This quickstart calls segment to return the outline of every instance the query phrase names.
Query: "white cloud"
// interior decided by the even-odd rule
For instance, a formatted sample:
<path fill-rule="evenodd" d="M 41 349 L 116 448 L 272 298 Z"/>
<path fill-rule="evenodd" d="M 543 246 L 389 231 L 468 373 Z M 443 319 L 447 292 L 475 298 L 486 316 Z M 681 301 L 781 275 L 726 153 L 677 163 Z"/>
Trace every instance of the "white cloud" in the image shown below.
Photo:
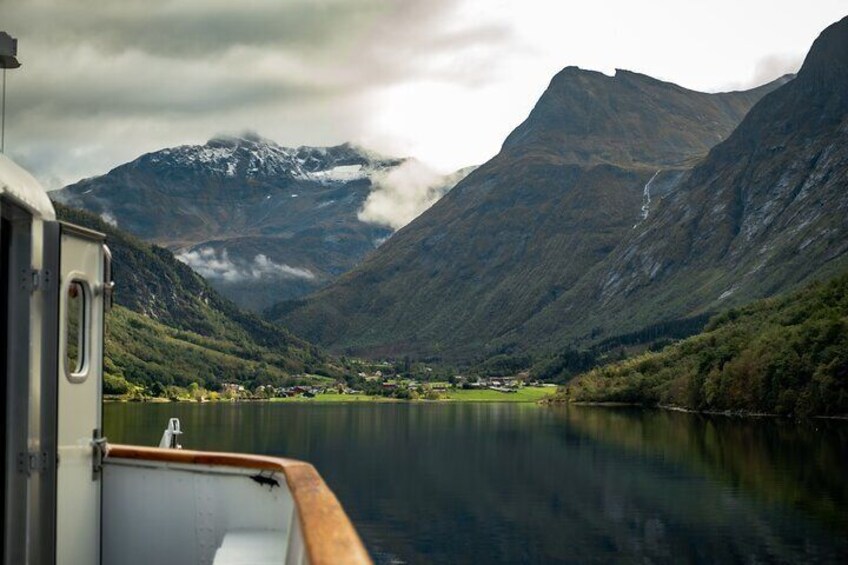
<path fill-rule="evenodd" d="M 0 18 L 6 31 L 19 38 L 19 55 L 24 67 L 8 73 L 6 151 L 51 188 L 102 173 L 145 152 L 180 144 L 201 143 L 222 131 L 257 130 L 284 145 L 333 145 L 349 141 L 395 156 L 414 156 L 443 172 L 484 161 L 496 153 L 507 134 L 522 121 L 555 73 L 568 64 L 610 73 L 618 66 L 700 90 L 719 90 L 728 85 L 749 85 L 774 78 L 801 59 L 822 29 L 845 15 L 845 0 L 818 0 L 813 3 L 766 0 L 694 2 L 613 0 L 592 3 L 556 2 L 549 0 L 243 0 L 0 0 Z"/>
<path fill-rule="evenodd" d="M 314 274 L 307 269 L 302 268 L 292 267 L 286 264 L 279 264 L 272 261 L 263 254 L 260 254 L 255 256 L 251 271 L 253 278 L 260 278 L 267 275 L 275 276 L 280 276 L 283 278 L 300 278 L 310 280 L 315 278 Z"/>
<path fill-rule="evenodd" d="M 118 227 L 118 222 L 116 217 L 109 211 L 105 211 L 100 214 L 100 218 L 105 222 L 110 225 L 114 227 Z"/>
<path fill-rule="evenodd" d="M 209 246 L 197 249 L 185 251 L 176 255 L 177 259 L 189 266 L 204 278 L 222 280 L 226 282 L 236 282 L 273 277 L 288 279 L 295 278 L 310 280 L 314 279 L 315 275 L 307 269 L 276 263 L 263 254 L 256 255 L 252 262 L 240 261 L 233 261 L 225 248 L 219 255 L 217 251 Z"/>
<path fill-rule="evenodd" d="M 709 2 L 684 2 L 669 0 L 613 0 L 581 3 L 545 0 L 464 0 L 457 21 L 508 22 L 512 34 L 505 36 L 493 49 L 483 44 L 484 54 L 471 47 L 447 60 L 435 55 L 429 59 L 432 66 L 460 73 L 465 69 L 472 76 L 481 69 L 487 71 L 476 80 L 457 82 L 432 74 L 412 76 L 408 80 L 382 85 L 372 94 L 377 103 L 365 130 L 364 143 L 388 154 L 412 155 L 443 171 L 485 161 L 497 153 L 503 140 L 528 114 L 554 75 L 568 64 L 612 75 L 617 67 L 632 70 L 697 90 L 712 92 L 764 84 L 793 69 L 794 62 L 802 59 L 821 30 L 846 15 L 845 0 L 817 0 L 814 4 L 784 0 L 713 0 Z M 769 65 L 776 58 L 783 64 Z"/>
<path fill-rule="evenodd" d="M 9 73 L 7 129 L 7 151 L 51 189 L 104 172 L 143 153 L 174 145 L 203 142 L 221 131 L 259 130 L 284 145 L 331 145 L 362 140 L 366 135 L 368 116 L 375 111 L 373 92 L 384 85 L 404 82 L 415 76 L 445 73 L 430 64 L 432 56 L 459 53 L 480 44 L 499 44 L 508 26 L 465 22 L 457 27 L 453 16 L 459 0 L 306 0 L 228 2 L 221 0 L 24 0 L 20 2 L 0 2 L 0 18 L 3 28 L 18 38 L 22 68 Z M 475 80 L 466 73 L 450 77 L 455 81 Z"/>
<path fill-rule="evenodd" d="M 770 54 L 757 61 L 750 77 L 740 81 L 727 83 L 721 90 L 743 90 L 755 87 L 772 81 L 784 75 L 797 73 L 803 63 L 803 58 L 801 54 Z"/>
<path fill-rule="evenodd" d="M 360 221 L 386 226 L 396 230 L 407 224 L 435 203 L 470 171 L 465 170 L 449 175 L 442 175 L 416 159 L 408 159 L 399 166 L 373 177 L 374 188 L 367 198 L 358 216 Z"/>

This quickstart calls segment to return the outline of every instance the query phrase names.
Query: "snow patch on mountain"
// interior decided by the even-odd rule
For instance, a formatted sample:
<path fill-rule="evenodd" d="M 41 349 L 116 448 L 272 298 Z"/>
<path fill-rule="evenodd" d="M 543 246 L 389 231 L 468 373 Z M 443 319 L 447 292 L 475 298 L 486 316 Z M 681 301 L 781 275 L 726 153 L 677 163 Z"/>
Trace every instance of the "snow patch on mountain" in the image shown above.
<path fill-rule="evenodd" d="M 365 178 L 368 176 L 367 171 L 363 166 L 359 164 L 353 165 L 345 165 L 335 166 L 329 169 L 308 174 L 307 178 L 311 180 L 326 181 L 348 182 Z"/>
<path fill-rule="evenodd" d="M 272 141 L 255 136 L 221 137 L 211 139 L 204 145 L 187 145 L 166 149 L 147 155 L 146 159 L 150 164 L 185 167 L 195 170 L 201 170 L 224 177 L 235 177 L 243 175 L 248 178 L 254 178 L 262 176 L 295 176 L 304 174 L 296 159 L 297 149 L 281 147 Z"/>
<path fill-rule="evenodd" d="M 221 136 L 210 139 L 205 145 L 185 145 L 161 150 L 145 156 L 139 161 L 144 164 L 185 168 L 223 177 L 266 178 L 296 179 L 316 182 L 347 182 L 366 178 L 374 171 L 400 164 L 401 160 L 387 158 L 349 144 L 332 147 L 318 147 L 302 146 L 294 148 L 280 146 L 276 142 L 251 133 L 240 136 Z"/>

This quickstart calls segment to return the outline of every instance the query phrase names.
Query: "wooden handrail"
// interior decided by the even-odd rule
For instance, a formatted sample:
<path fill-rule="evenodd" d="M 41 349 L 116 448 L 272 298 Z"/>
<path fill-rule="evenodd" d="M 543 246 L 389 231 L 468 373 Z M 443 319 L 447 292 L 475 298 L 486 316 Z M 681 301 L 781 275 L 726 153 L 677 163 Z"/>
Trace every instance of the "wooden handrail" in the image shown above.
<path fill-rule="evenodd" d="M 114 444 L 107 444 L 105 461 L 112 459 L 122 459 L 193 465 L 246 468 L 281 472 L 285 477 L 296 506 L 308 560 L 311 565 L 368 564 L 372 562 L 360 538 L 338 500 L 312 465 L 298 460 L 235 453 L 209 452 L 175 449 L 164 449 Z"/>

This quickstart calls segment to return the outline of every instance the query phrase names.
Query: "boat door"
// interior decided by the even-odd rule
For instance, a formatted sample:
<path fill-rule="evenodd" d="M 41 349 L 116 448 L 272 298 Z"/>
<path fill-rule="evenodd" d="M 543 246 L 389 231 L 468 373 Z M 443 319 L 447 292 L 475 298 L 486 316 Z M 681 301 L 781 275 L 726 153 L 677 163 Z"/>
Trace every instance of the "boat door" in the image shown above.
<path fill-rule="evenodd" d="M 98 563 L 100 559 L 100 506 L 101 486 L 95 444 L 101 433 L 101 397 L 105 284 L 103 275 L 106 269 L 102 234 L 62 223 L 60 233 L 59 343 L 58 408 L 57 436 L 59 462 L 57 472 L 56 554 L 58 563 Z"/>
<path fill-rule="evenodd" d="M 24 562 L 27 554 L 28 482 L 25 466 L 19 464 L 26 459 L 30 442 L 28 426 L 30 401 L 30 357 L 25 353 L 30 351 L 31 307 L 29 289 L 23 284 L 21 275 L 29 272 L 32 262 L 32 216 L 23 208 L 4 198 L 0 198 L 0 262 L 2 266 L 0 278 L 0 315 L 3 325 L 0 334 L 0 377 L 2 381 L 0 388 L 0 429 L 4 455 L 2 474 L 3 535 L 0 544 L 0 562 L 9 565 Z"/>

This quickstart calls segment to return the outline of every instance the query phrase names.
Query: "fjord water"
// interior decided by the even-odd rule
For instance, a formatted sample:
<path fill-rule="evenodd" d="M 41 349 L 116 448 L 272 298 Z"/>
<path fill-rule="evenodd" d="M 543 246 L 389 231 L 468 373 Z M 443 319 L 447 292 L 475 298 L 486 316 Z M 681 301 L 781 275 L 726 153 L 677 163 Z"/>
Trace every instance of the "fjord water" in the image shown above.
<path fill-rule="evenodd" d="M 184 448 L 246 452 L 303 459 L 312 462 L 338 496 L 378 563 L 583 563 L 587 562 L 762 563 L 848 563 L 848 423 L 832 421 L 806 424 L 768 419 L 735 419 L 646 410 L 581 407 L 552 408 L 513 404 L 324 404 L 222 403 L 218 404 L 107 404 L 104 409 L 105 431 L 110 441 L 155 446 L 170 416 L 182 419 Z"/>

